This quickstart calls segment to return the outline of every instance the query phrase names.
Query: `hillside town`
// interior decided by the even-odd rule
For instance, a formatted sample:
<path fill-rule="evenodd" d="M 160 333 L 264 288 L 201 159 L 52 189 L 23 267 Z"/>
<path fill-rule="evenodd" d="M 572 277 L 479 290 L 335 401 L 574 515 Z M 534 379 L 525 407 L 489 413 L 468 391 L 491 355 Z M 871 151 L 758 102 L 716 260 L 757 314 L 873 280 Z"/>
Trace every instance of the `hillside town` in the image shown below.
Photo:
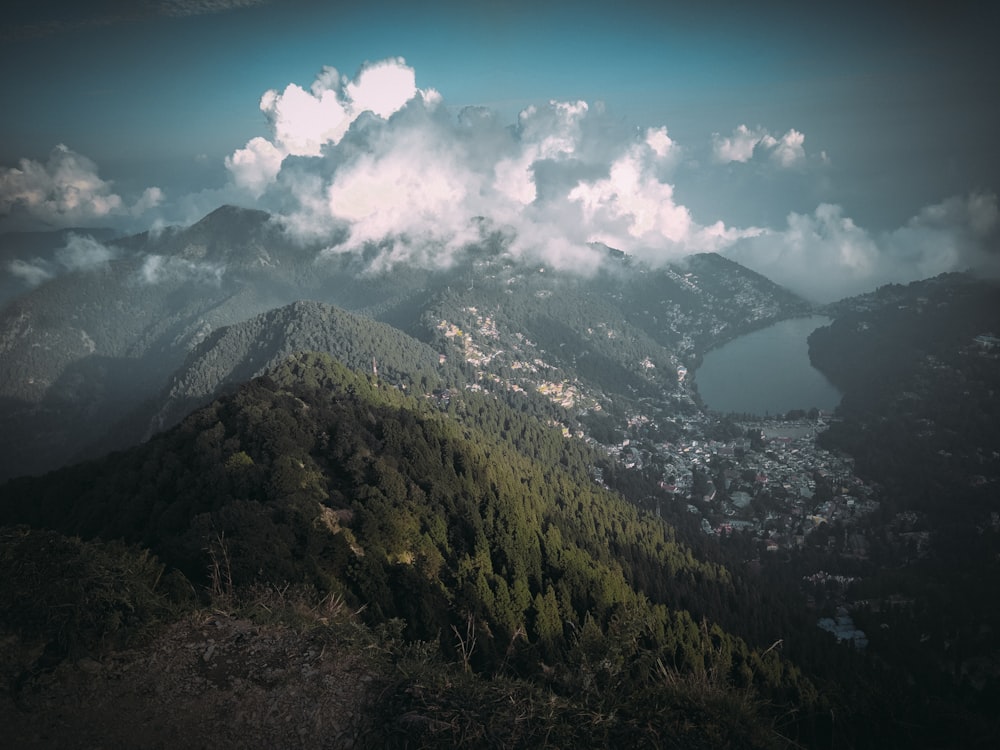
<path fill-rule="evenodd" d="M 878 508 L 876 489 L 855 475 L 851 458 L 832 454 L 815 444 L 816 434 L 825 427 L 825 415 L 812 420 L 787 421 L 771 420 L 742 421 L 735 424 L 746 436 L 724 441 L 692 436 L 675 443 L 646 443 L 626 438 L 623 443 L 610 449 L 626 467 L 655 467 L 664 475 L 660 485 L 670 502 L 685 504 L 688 512 L 700 516 L 704 533 L 722 537 L 736 533 L 747 534 L 761 543 L 769 553 L 804 545 L 807 536 L 821 525 L 837 522 L 848 528 Z M 685 434 L 698 436 L 705 420 L 697 417 L 685 419 Z M 865 541 L 858 539 L 853 541 L 858 556 L 864 556 Z"/>
<path fill-rule="evenodd" d="M 770 554 L 802 547 L 811 533 L 827 523 L 848 529 L 846 545 L 849 553 L 864 558 L 867 545 L 863 536 L 850 530 L 878 507 L 876 489 L 855 476 L 851 459 L 819 448 L 815 436 L 827 427 L 831 414 L 815 412 L 793 421 L 778 419 L 750 419 L 733 423 L 740 436 L 724 440 L 708 438 L 715 418 L 703 408 L 681 359 L 663 356 L 663 349 L 645 355 L 633 369 L 663 388 L 662 399 L 638 399 L 629 413 L 620 442 L 602 447 L 627 469 L 659 472 L 662 493 L 650 509 L 662 515 L 666 504 L 683 505 L 689 513 L 699 516 L 703 532 L 721 538 L 736 534 L 748 535 Z M 442 318 L 435 327 L 455 357 L 475 369 L 475 382 L 466 387 L 477 388 L 486 383 L 513 391 L 534 390 L 577 416 L 602 411 L 603 393 L 574 376 L 521 333 L 508 333 L 491 314 L 471 306 L 461 309 L 462 325 Z M 654 440 L 648 435 L 660 433 L 658 420 L 668 420 L 677 440 Z M 587 329 L 588 334 L 605 340 L 617 336 L 613 327 L 602 324 Z M 563 426 L 565 435 L 588 439 L 582 430 Z M 660 372 L 676 373 L 675 379 Z"/>
<path fill-rule="evenodd" d="M 615 433 L 617 441 L 598 440 L 577 424 L 560 424 L 565 437 L 590 441 L 624 469 L 658 477 L 658 494 L 645 498 L 646 510 L 668 520 L 689 513 L 702 532 L 722 544 L 754 549 L 758 560 L 778 564 L 796 552 L 814 548 L 844 560 L 866 561 L 870 550 L 868 518 L 879 508 L 879 489 L 856 475 L 852 458 L 823 449 L 816 441 L 834 415 L 816 410 L 771 418 L 724 418 L 704 408 L 681 351 L 655 347 L 637 351 L 631 370 L 658 391 L 660 396 L 639 395 L 625 408 L 626 416 Z M 499 311 L 488 312 L 474 305 L 455 310 L 455 320 L 440 319 L 435 327 L 446 352 L 440 360 L 456 359 L 473 370 L 469 389 L 497 388 L 518 393 L 537 392 L 582 420 L 606 412 L 607 398 L 593 382 L 584 380 L 558 352 L 547 352 L 530 338 L 497 320 Z M 851 620 L 848 582 L 838 583 L 841 576 L 818 569 L 806 576 L 801 587 L 807 592 L 820 584 L 836 594 L 817 608 L 817 624 L 841 641 L 864 649 L 868 637 Z M 614 342 L 623 333 L 606 322 L 583 329 L 593 341 Z M 439 394 L 435 397 L 446 407 L 450 394 Z M 694 288 L 694 280 L 680 276 L 677 280 Z M 604 483 L 600 468 L 595 468 L 595 480 Z M 718 337 L 715 325 L 708 331 Z M 691 353 L 681 342 L 680 350 Z"/>

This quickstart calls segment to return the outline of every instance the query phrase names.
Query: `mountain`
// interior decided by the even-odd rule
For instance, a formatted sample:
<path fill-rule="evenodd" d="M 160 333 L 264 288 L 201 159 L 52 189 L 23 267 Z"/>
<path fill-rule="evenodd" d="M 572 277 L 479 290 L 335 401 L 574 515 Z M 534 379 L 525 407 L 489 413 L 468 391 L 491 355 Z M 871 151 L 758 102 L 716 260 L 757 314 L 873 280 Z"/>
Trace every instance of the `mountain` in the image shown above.
<path fill-rule="evenodd" d="M 266 213 L 224 206 L 190 227 L 165 229 L 107 242 L 98 262 L 57 276 L 11 302 L 0 314 L 0 415 L 6 426 L 0 445 L 0 478 L 42 472 L 145 434 L 129 417 L 163 411 L 180 383 L 214 379 L 178 370 L 203 342 L 215 342 L 220 329 L 301 300 L 324 302 L 394 326 L 436 348 L 478 385 L 484 376 L 524 387 L 576 388 L 586 404 L 631 403 L 668 392 L 677 408 L 689 408 L 685 395 L 676 392 L 677 366 L 694 363 L 704 350 L 749 329 L 808 309 L 804 302 L 747 269 L 713 255 L 693 257 L 683 264 L 653 271 L 612 253 L 602 273 L 582 279 L 509 258 L 499 238 L 487 237 L 444 271 L 401 266 L 373 273 L 366 257 L 332 253 L 294 243 Z M 509 354 L 486 365 L 473 351 L 486 349 L 475 340 L 481 310 L 493 320 L 489 343 L 504 342 Z M 527 362 L 529 372 L 537 358 L 550 376 L 519 382 L 496 369 Z M 254 334 L 275 340 L 282 335 L 261 323 Z M 448 325 L 461 326 L 468 336 L 450 337 Z M 471 342 L 469 351 L 454 349 L 455 342 Z"/>
<path fill-rule="evenodd" d="M 704 414 L 673 368 L 694 361 L 700 347 L 797 309 L 797 302 L 716 256 L 696 256 L 682 269 L 637 269 L 618 256 L 592 279 L 561 277 L 482 251 L 448 276 L 423 276 L 390 297 L 385 309 L 409 309 L 407 333 L 322 302 L 298 302 L 216 330 L 196 345 L 178 373 L 142 413 L 172 419 L 190 404 L 206 405 L 141 445 L 40 477 L 15 479 L 0 487 L 0 614 L 13 697 L 68 716 L 93 733 L 85 712 L 69 710 L 66 695 L 101 693 L 106 718 L 140 672 L 167 660 L 178 670 L 155 680 L 155 691 L 190 707 L 189 696 L 204 694 L 219 745 L 251 728 L 234 705 L 275 706 L 285 720 L 310 724 L 319 705 L 342 706 L 369 719 L 370 745 L 534 744 L 723 747 L 991 746 L 998 683 L 993 635 L 1000 621 L 990 590 L 997 580 L 995 427 L 997 287 L 951 275 L 842 302 L 833 323 L 811 337 L 812 358 L 846 389 L 844 405 L 817 439 L 829 456 L 789 436 L 803 425 L 749 426 Z M 327 653 L 360 669 L 366 680 L 338 674 L 361 703 L 346 704 L 315 676 L 336 671 Z M 161 701 L 134 708 L 147 727 L 171 725 Z M 836 641 L 824 627 L 863 632 L 868 648 Z M 324 347 L 351 367 L 319 354 L 285 353 L 303 346 Z M 717 522 L 756 529 L 727 536 L 712 529 Z M 670 282 L 711 303 L 681 302 Z M 124 655 L 103 649 L 121 640 L 135 650 Z M 275 662 L 295 665 L 296 673 L 265 671 Z M 269 740 L 280 736 L 273 721 L 260 721 Z M 736 488 L 751 502 L 735 512 Z M 670 338 L 682 327 L 693 347 Z M 365 281 L 377 290 L 394 275 Z M 206 679 L 225 691 L 204 693 Z"/>
<path fill-rule="evenodd" d="M 383 382 L 405 389 L 415 386 L 425 391 L 434 389 L 442 383 L 448 368 L 441 365 L 437 352 L 389 325 L 318 302 L 301 301 L 263 313 L 240 323 L 218 328 L 191 351 L 186 360 L 171 376 L 166 386 L 157 397 L 138 409 L 113 431 L 113 442 L 105 445 L 106 449 L 131 445 L 177 423 L 192 410 L 211 401 L 227 387 L 234 387 L 263 374 L 294 354 L 305 351 L 328 353 L 356 371 L 376 371 Z M 99 443 L 93 450 L 97 455 L 106 452 Z"/>
<path fill-rule="evenodd" d="M 465 392 L 451 417 L 433 400 L 415 397 L 347 369 L 324 355 L 302 354 L 190 416 L 176 427 L 133 449 L 41 477 L 13 480 L 0 488 L 0 522 L 20 525 L 5 536 L 1 626 L 23 641 L 42 644 L 52 660 L 94 652 L 121 628 L 163 618 L 190 598 L 191 584 L 222 597 L 261 597 L 262 592 L 295 590 L 307 602 L 341 601 L 376 633 L 395 626 L 398 637 L 479 676 L 480 716 L 535 690 L 551 691 L 547 713 L 562 744 L 576 744 L 589 731 L 591 744 L 655 746 L 667 735 L 687 746 L 771 747 L 782 743 L 771 728 L 792 706 L 804 719 L 782 726 L 782 732 L 821 732 L 827 710 L 812 683 L 770 643 L 755 643 L 722 628 L 713 616 L 739 595 L 741 585 L 722 564 L 696 558 L 668 527 L 592 479 L 596 453 L 537 416 L 478 391 Z M 404 710 L 383 704 L 396 726 L 412 713 L 412 741 L 455 740 L 436 720 L 429 704 L 445 682 L 439 667 L 435 677 L 409 681 L 389 692 Z M 56 574 L 62 559 L 77 559 L 78 585 L 23 597 L 20 587 Z M 497 737 L 515 737 L 541 719 L 522 725 L 512 721 Z M 350 650 L 350 642 L 329 630 L 331 648 Z M 593 715 L 590 727 L 574 727 L 572 716 Z M 364 648 L 391 647 L 376 635 Z M 78 619 L 87 610 L 100 617 Z"/>
<path fill-rule="evenodd" d="M 1000 406 L 996 391 L 1000 382 L 1000 285 L 961 274 L 949 274 L 905 285 L 888 285 L 871 294 L 839 302 L 835 321 L 813 333 L 809 340 L 811 361 L 844 390 L 844 398 L 829 429 L 819 437 L 821 444 L 855 458 L 858 473 L 881 486 L 879 511 L 852 533 L 835 524 L 827 539 L 827 554 L 815 563 L 831 574 L 852 577 L 846 595 L 856 624 L 871 635 L 871 647 L 891 664 L 905 665 L 930 715 L 937 718 L 926 730 L 936 743 L 947 746 L 954 725 L 945 718 L 970 712 L 963 720 L 985 737 L 998 737 L 993 708 L 1000 699 L 1000 653 L 995 635 L 1000 631 L 1000 606 L 990 593 L 1000 587 Z"/>

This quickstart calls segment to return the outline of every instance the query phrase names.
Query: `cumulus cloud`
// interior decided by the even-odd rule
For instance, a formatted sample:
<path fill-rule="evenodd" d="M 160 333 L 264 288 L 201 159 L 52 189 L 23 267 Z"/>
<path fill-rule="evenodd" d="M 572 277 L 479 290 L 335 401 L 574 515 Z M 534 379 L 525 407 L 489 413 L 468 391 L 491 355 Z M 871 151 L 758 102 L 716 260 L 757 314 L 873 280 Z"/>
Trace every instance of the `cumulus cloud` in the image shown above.
<path fill-rule="evenodd" d="M 602 257 L 591 245 L 599 241 L 659 264 L 691 252 L 719 249 L 760 230 L 730 228 L 714 217 L 711 224 L 700 223 L 683 204 L 669 178 L 682 152 L 663 126 L 636 130 L 609 116 L 600 103 L 554 101 L 525 108 L 511 127 L 505 127 L 491 110 L 474 107 L 455 113 L 446 109 L 436 91 L 418 88 L 415 73 L 400 58 L 367 65 L 351 80 L 326 67 L 307 90 L 295 84 L 265 93 L 260 102 L 270 129 L 269 136 L 254 138 L 225 161 L 234 182 L 281 218 L 288 231 L 303 242 L 325 244 L 328 253 L 363 252 L 376 255 L 375 269 L 403 261 L 445 267 L 459 251 L 488 232 L 502 232 L 509 253 L 579 270 L 593 268 Z"/>
<path fill-rule="evenodd" d="M 273 182 L 281 168 L 284 155 L 280 149 L 263 137 L 255 137 L 248 142 L 245 148 L 236 151 L 225 159 L 225 165 L 237 184 L 247 189 L 255 198 L 259 198 L 269 184 Z"/>
<path fill-rule="evenodd" d="M 356 120 L 366 112 L 387 120 L 415 97 L 434 106 L 440 99 L 440 94 L 430 89 L 417 89 L 415 71 L 401 58 L 392 58 L 363 66 L 355 79 L 343 76 L 334 68 L 325 66 L 307 91 L 296 83 L 289 83 L 283 91 L 269 90 L 262 95 L 259 105 L 271 128 L 271 138 L 256 137 L 225 160 L 235 183 L 258 197 L 275 178 L 286 156 L 320 156 L 324 147 L 337 144 Z"/>
<path fill-rule="evenodd" d="M 102 218 L 121 210 L 123 202 L 120 196 L 111 191 L 111 184 L 98 177 L 96 165 L 89 159 L 60 144 L 53 149 L 45 163 L 23 158 L 17 168 L 0 168 L 0 214 L 23 211 L 51 225 L 60 226 Z"/>
<path fill-rule="evenodd" d="M 766 135 L 761 144 L 770 152 L 771 158 L 778 162 L 782 167 L 790 167 L 805 160 L 806 156 L 803 144 L 805 139 L 805 135 L 795 129 L 791 129 L 778 139 Z"/>
<path fill-rule="evenodd" d="M 45 163 L 30 159 L 21 159 L 17 167 L 0 167 L 0 216 L 9 219 L 6 223 L 28 227 L 62 227 L 108 220 L 123 216 L 137 216 L 159 204 L 164 196 L 158 188 L 148 188 L 132 206 L 128 206 L 121 196 L 114 192 L 112 183 L 101 178 L 93 161 L 60 143 L 50 153 Z"/>
<path fill-rule="evenodd" d="M 723 163 L 737 162 L 744 163 L 750 161 L 759 152 L 765 154 L 773 161 L 783 167 L 791 167 L 805 161 L 806 155 L 804 148 L 805 134 L 791 128 L 783 136 L 775 137 L 762 127 L 752 129 L 741 123 L 730 136 L 724 137 L 717 133 L 713 134 L 713 155 L 716 160 Z"/>
<path fill-rule="evenodd" d="M 580 182 L 569 194 L 569 200 L 580 202 L 586 225 L 594 227 L 596 240 L 654 262 L 680 254 L 702 251 L 715 251 L 742 237 L 758 235 L 761 230 L 754 228 L 742 230 L 729 229 L 720 221 L 708 227 L 696 224 L 689 209 L 675 201 L 673 185 L 660 181 L 655 172 L 655 160 L 669 152 L 661 138 L 654 137 L 652 146 L 648 137 L 643 143 L 633 145 L 611 165 L 608 178 L 589 182 Z"/>
<path fill-rule="evenodd" d="M 989 252 L 995 244 L 1000 220 L 996 196 L 992 194 L 972 194 L 965 197 L 954 197 L 922 209 L 903 226 L 892 231 L 874 234 L 859 226 L 836 205 L 822 204 L 811 214 L 790 213 L 783 229 L 766 231 L 735 245 L 725 254 L 815 301 L 826 302 L 867 291 L 888 282 L 907 282 L 957 270 L 970 270 L 996 274 L 1000 267 L 996 253 Z"/>

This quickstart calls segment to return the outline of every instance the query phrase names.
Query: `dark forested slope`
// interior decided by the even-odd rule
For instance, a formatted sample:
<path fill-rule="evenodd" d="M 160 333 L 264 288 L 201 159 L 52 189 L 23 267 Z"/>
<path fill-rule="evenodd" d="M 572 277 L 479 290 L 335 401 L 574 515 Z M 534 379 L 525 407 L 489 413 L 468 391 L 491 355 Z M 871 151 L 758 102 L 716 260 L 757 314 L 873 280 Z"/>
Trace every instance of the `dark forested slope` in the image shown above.
<path fill-rule="evenodd" d="M 1000 693 L 1000 654 L 996 636 L 1000 629 L 1000 605 L 992 593 L 1000 588 L 1000 344 L 1000 285 L 955 274 L 902 286 L 890 285 L 872 294 L 842 302 L 833 323 L 810 336 L 810 359 L 846 392 L 836 418 L 820 439 L 823 444 L 854 456 L 859 474 L 882 484 L 880 508 L 863 530 L 870 544 L 863 561 L 853 563 L 858 580 L 852 587 L 858 622 L 871 637 L 871 648 L 922 691 L 928 710 L 928 730 L 941 732 L 935 741 L 947 743 L 953 717 L 968 709 L 975 716 L 961 721 L 983 737 L 990 722 L 994 742 L 1000 730 L 995 724 L 995 706 Z M 831 548 L 842 530 L 833 528 Z"/>
<path fill-rule="evenodd" d="M 226 386 L 234 387 L 262 374 L 294 354 L 305 351 L 326 352 L 353 370 L 372 372 L 385 384 L 421 392 L 431 391 L 447 378 L 450 368 L 441 365 L 437 352 L 391 326 L 323 303 L 302 301 L 263 313 L 246 321 L 217 329 L 194 349 L 185 362 L 171 377 L 168 385 L 154 403 L 155 415 L 144 420 L 146 436 L 175 424 L 195 408 L 208 402 Z M 126 437 L 118 443 L 126 445 L 136 441 Z"/>
<path fill-rule="evenodd" d="M 555 688 L 621 704 L 634 693 L 633 712 L 644 722 L 666 721 L 652 707 L 668 697 L 662 675 L 709 680 L 722 695 L 752 690 L 808 716 L 818 707 L 814 686 L 767 644 L 753 645 L 711 623 L 712 602 L 732 601 L 734 583 L 724 567 L 699 560 L 661 524 L 594 482 L 590 475 L 592 456 L 582 442 L 569 440 L 531 414 L 518 413 L 487 394 L 471 394 L 458 405 L 460 419 L 448 419 L 435 404 L 386 388 L 323 357 L 305 354 L 187 418 L 181 425 L 137 448 L 35 480 L 14 480 L 3 487 L 0 506 L 4 523 L 27 523 L 87 537 L 122 538 L 145 546 L 193 580 L 237 587 L 290 581 L 344 597 L 375 623 L 401 617 L 410 638 L 439 640 L 445 650 L 486 675 L 501 669 L 539 678 L 549 672 Z M 477 643 L 464 656 L 454 631 Z M 705 603 L 701 613 L 677 606 L 681 600 Z"/>

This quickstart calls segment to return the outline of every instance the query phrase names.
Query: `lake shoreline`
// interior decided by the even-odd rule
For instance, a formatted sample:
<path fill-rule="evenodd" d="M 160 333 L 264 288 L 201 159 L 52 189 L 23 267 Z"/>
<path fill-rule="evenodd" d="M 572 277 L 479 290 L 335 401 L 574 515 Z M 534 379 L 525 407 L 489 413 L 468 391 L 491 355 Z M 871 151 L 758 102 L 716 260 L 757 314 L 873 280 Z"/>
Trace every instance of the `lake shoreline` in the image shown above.
<path fill-rule="evenodd" d="M 829 316 L 809 315 L 785 319 L 735 338 L 705 353 L 691 376 L 700 401 L 707 410 L 720 414 L 733 413 L 769 417 L 800 409 L 806 411 L 814 408 L 825 411 L 833 410 L 840 402 L 842 394 L 809 360 L 807 339 L 812 331 L 831 322 Z"/>

